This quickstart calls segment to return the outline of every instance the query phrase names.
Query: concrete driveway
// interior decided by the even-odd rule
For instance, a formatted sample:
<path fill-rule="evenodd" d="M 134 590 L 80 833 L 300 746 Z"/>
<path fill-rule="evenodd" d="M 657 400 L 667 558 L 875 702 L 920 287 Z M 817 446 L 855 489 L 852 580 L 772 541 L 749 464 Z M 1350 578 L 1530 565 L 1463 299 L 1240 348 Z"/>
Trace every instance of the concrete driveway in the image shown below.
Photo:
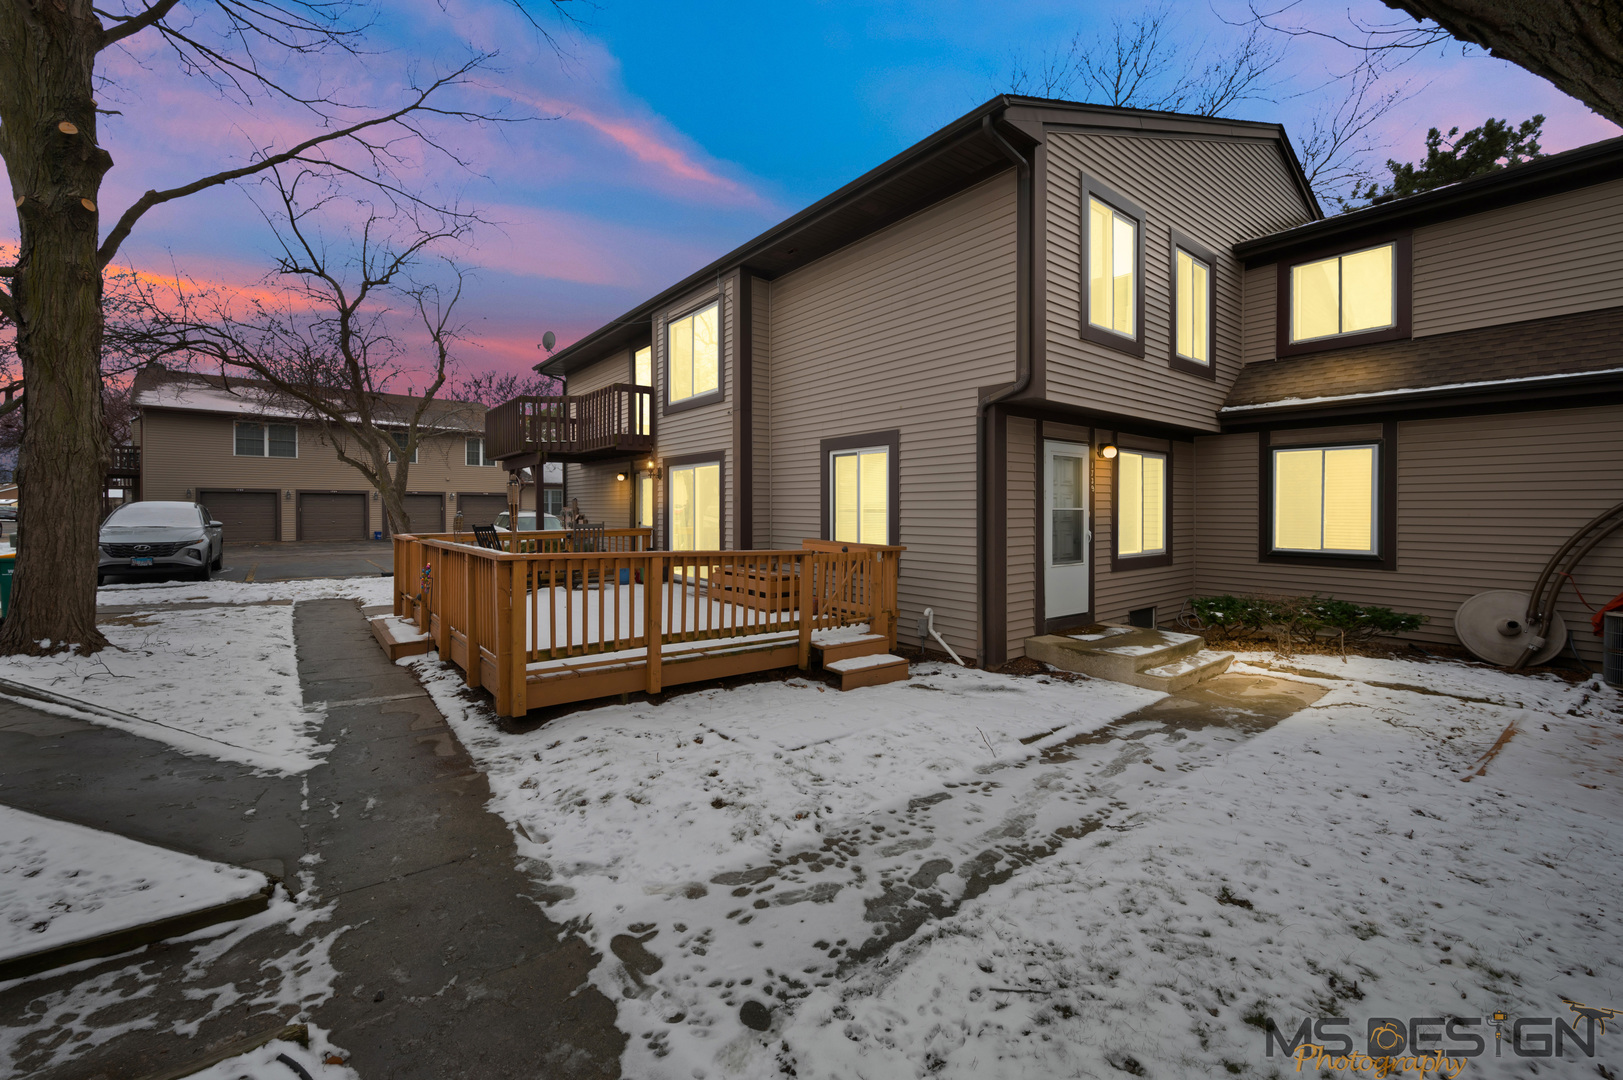
<path fill-rule="evenodd" d="M 232 543 L 228 538 L 224 551 L 224 568 L 214 575 L 217 579 L 262 582 L 332 577 L 369 576 L 392 572 L 392 542 L 364 540 L 323 542 L 306 542 Z M 154 580 L 150 578 L 124 578 L 109 574 L 109 582 Z"/>

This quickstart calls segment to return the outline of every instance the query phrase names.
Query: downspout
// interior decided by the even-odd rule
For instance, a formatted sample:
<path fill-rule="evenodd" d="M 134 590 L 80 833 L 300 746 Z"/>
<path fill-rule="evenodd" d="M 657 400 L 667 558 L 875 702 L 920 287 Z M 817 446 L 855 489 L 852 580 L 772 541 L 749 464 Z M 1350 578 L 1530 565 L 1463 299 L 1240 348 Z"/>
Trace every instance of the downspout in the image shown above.
<path fill-rule="evenodd" d="M 990 559 L 988 547 L 988 499 L 993 470 L 990 416 L 992 406 L 1023 394 L 1032 382 L 1031 341 L 1033 330 L 1032 291 L 1034 197 L 1032 164 L 997 131 L 990 113 L 982 119 L 982 131 L 1013 164 L 1017 172 L 1016 275 L 1016 340 L 1015 358 L 1016 376 L 1014 382 L 989 395 L 978 404 L 976 421 L 977 469 L 976 514 L 978 615 L 981 664 L 985 667 L 991 645 L 987 618 L 994 600 L 990 595 Z"/>

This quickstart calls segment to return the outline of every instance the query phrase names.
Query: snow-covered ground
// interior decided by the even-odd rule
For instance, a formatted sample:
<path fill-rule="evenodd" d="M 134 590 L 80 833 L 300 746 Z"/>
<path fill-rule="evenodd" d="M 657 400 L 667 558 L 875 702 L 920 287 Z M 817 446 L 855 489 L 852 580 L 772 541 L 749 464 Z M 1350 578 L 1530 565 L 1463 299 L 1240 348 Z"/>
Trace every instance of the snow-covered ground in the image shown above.
<path fill-rule="evenodd" d="M 291 602 L 319 599 L 355 599 L 367 606 L 393 604 L 393 578 L 379 576 L 365 576 L 251 583 L 216 580 L 208 582 L 145 582 L 104 585 L 98 589 L 98 605 L 104 607 L 182 603 L 251 604 L 277 600 Z"/>
<path fill-rule="evenodd" d="M 193 752 L 282 773 L 303 772 L 321 761 L 328 748 L 316 740 L 323 716 L 319 706 L 306 707 L 298 679 L 293 632 L 293 607 L 287 604 L 173 609 L 157 604 L 152 609 L 99 624 L 112 647 L 87 657 L 65 652 L 47 657 L 0 657 L 0 678 L 101 707 L 109 712 L 31 701 L 29 706 L 112 726 Z M 234 583 L 213 582 L 191 587 L 215 591 Z"/>
<path fill-rule="evenodd" d="M 1349 1016 L 1361 1051 L 1366 1017 L 1572 1016 L 1560 999 L 1623 1007 L 1623 966 L 1611 911 L 1623 885 L 1623 704 L 1615 690 L 1461 664 L 1307 657 L 1287 673 L 1263 654 L 1242 657 L 1237 673 L 1282 676 L 1324 687 L 1324 697 L 1279 723 L 1215 709 L 1182 715 L 1185 702 L 1106 682 L 1057 683 L 918 664 L 912 682 L 841 694 L 799 678 L 575 713 L 523 735 L 505 735 L 432 657 L 411 660 L 485 771 L 549 914 L 576 922 L 604 956 L 592 979 L 620 1004 L 627 1075 L 646 1077 L 1178 1076 L 1295 1073 L 1294 1062 L 1266 1056 L 1262 1025 L 1271 1017 L 1289 1034 L 1304 1016 Z M 1490 1025 L 1481 1075 L 1531 1075 L 1509 1050 L 1496 1062 Z M 1462 783 L 1513 720 L 1518 729 L 1480 775 Z M 1601 1037 L 1600 1061 L 1623 1062 L 1623 1033 Z"/>
<path fill-rule="evenodd" d="M 262 874 L 133 841 L 117 835 L 0 806 L 0 960 L 15 958 L 245 899 L 263 891 L 269 883 Z"/>
<path fill-rule="evenodd" d="M 309 1028 L 309 1046 L 305 1047 L 293 1042 L 273 1041 L 245 1054 L 237 1056 L 190 1075 L 186 1080 L 297 1080 L 298 1074 L 290 1068 L 284 1058 L 295 1063 L 314 1080 L 359 1080 L 359 1073 L 334 1059 L 344 1059 L 347 1055 L 333 1046 L 328 1032 L 311 1024 Z"/>

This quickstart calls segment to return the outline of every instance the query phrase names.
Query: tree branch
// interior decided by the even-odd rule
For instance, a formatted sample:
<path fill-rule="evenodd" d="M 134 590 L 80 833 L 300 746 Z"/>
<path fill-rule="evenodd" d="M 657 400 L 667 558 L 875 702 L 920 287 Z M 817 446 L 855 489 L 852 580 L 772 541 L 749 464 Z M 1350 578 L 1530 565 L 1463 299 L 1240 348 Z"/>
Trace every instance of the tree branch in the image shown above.
<path fill-rule="evenodd" d="M 103 30 L 100 43 L 97 47 L 98 52 L 117 42 L 134 35 L 156 24 L 176 6 L 179 0 L 159 0 L 158 3 L 133 16 L 120 16 L 98 9 L 94 9 L 97 15 L 115 20 L 115 26 Z"/>

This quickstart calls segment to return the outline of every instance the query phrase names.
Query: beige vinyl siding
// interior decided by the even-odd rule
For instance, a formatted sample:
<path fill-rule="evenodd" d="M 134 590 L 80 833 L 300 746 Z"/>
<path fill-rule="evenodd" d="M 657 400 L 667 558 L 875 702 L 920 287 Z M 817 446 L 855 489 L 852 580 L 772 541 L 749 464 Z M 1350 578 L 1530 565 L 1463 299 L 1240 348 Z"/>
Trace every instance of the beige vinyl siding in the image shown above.
<path fill-rule="evenodd" d="M 615 480 L 616 474 L 630 467 L 628 462 L 617 461 L 585 464 L 565 463 L 566 498 L 578 501 L 581 512 L 590 521 L 620 528 L 631 524 L 632 481 L 619 482 Z M 565 393 L 571 396 L 580 396 L 609 385 L 632 382 L 631 351 L 623 348 L 596 362 L 571 373 L 567 378 Z"/>
<path fill-rule="evenodd" d="M 823 532 L 820 517 L 821 439 L 899 428 L 900 543 L 907 546 L 898 580 L 902 640 L 911 644 L 917 617 L 926 605 L 935 609 L 937 630 L 960 651 L 977 651 L 976 556 L 976 388 L 1013 379 L 1015 328 L 1015 187 L 1012 169 L 772 282 L 770 367 L 771 483 L 771 544 L 792 547 Z"/>
<path fill-rule="evenodd" d="M 1211 430 L 1217 427 L 1215 415 L 1241 363 L 1241 266 L 1227 254 L 1236 241 L 1301 224 L 1310 218 L 1275 142 L 1062 133 L 1048 134 L 1047 227 L 1047 390 L 1049 399 L 1094 410 Z M 1084 173 L 1138 204 L 1148 214 L 1143 228 L 1145 356 L 1136 358 L 1081 338 L 1084 319 L 1081 182 Z M 1171 227 L 1216 252 L 1213 358 L 1219 376 L 1216 381 L 1169 368 Z"/>
<path fill-rule="evenodd" d="M 1156 606 L 1159 623 L 1171 624 L 1192 592 L 1195 575 L 1195 490 L 1194 443 L 1142 438 L 1123 433 L 1117 437 L 1118 446 L 1167 454 L 1170 470 L 1167 536 L 1172 548 L 1172 562 L 1167 565 L 1134 569 L 1112 570 L 1115 461 L 1093 457 L 1094 608 L 1095 619 L 1105 622 L 1125 622 L 1129 611 L 1148 606 Z"/>
<path fill-rule="evenodd" d="M 1250 363 L 1274 359 L 1277 351 L 1276 295 L 1277 291 L 1277 264 L 1270 263 L 1264 266 L 1248 269 L 1243 272 L 1242 363 Z"/>
<path fill-rule="evenodd" d="M 1037 423 L 1031 419 L 1012 417 L 1007 420 L 1006 441 L 1006 512 L 1004 524 L 1006 539 L 1007 656 L 1011 659 L 1024 656 L 1024 639 L 1040 632 L 1036 626 L 1036 591 L 1039 581 L 1038 518 L 1040 511 L 1038 484 L 1038 459 L 1040 448 L 1037 437 Z"/>
<path fill-rule="evenodd" d="M 771 398 L 771 338 L 772 302 L 771 283 L 757 278 L 752 285 L 752 348 L 754 359 L 752 407 L 754 420 L 753 431 L 753 501 L 754 511 L 753 536 L 755 548 L 765 548 L 772 533 L 771 467 L 772 455 L 770 418 Z"/>
<path fill-rule="evenodd" d="M 736 278 L 728 277 L 719 290 L 714 285 L 668 306 L 653 318 L 653 363 L 658 454 L 660 460 L 703 453 L 722 463 L 722 547 L 734 548 L 736 517 L 736 465 L 733 452 L 733 411 L 736 400 Z M 673 317 L 678 318 L 720 295 L 721 337 L 720 374 L 722 399 L 697 407 L 665 415 L 667 375 L 665 326 Z M 670 473 L 667 468 L 665 478 L 656 484 L 658 508 L 656 519 L 661 545 L 665 545 L 668 531 L 666 493 Z"/>
<path fill-rule="evenodd" d="M 384 530 L 381 500 L 372 498 L 372 488 L 359 471 L 339 460 L 333 446 L 311 425 L 299 425 L 297 459 L 234 455 L 234 416 L 158 408 L 144 409 L 140 422 L 143 459 L 143 498 L 151 500 L 195 500 L 198 490 L 262 490 L 279 492 L 281 540 L 291 541 L 297 538 L 297 494 L 302 491 L 350 491 L 367 493 L 369 532 Z M 408 471 L 408 488 L 412 493 L 506 493 L 507 472 L 496 467 L 466 466 L 464 434 L 428 436 L 420 444 L 417 462 Z M 455 500 L 447 499 L 447 517 L 455 516 Z"/>
<path fill-rule="evenodd" d="M 1592 408 L 1401 422 L 1398 435 L 1398 570 L 1340 569 L 1258 562 L 1258 436 L 1251 433 L 1197 439 L 1199 505 L 1196 586 L 1199 593 L 1324 593 L 1355 602 L 1375 603 L 1429 615 L 1432 621 L 1412 639 L 1453 643 L 1452 616 L 1462 601 L 1488 589 L 1529 590 L 1546 560 L 1585 522 L 1623 498 L 1623 407 Z M 1576 573 L 1577 585 L 1593 604 L 1610 599 L 1623 579 L 1623 535 L 1614 535 L 1592 552 Z M 1586 610 L 1568 587 L 1559 608 L 1583 655 L 1593 662 L 1599 655 Z"/>
<path fill-rule="evenodd" d="M 1623 180 L 1618 180 L 1417 229 L 1413 235 L 1414 282 L 1413 331 L 1416 337 L 1623 305 Z"/>

